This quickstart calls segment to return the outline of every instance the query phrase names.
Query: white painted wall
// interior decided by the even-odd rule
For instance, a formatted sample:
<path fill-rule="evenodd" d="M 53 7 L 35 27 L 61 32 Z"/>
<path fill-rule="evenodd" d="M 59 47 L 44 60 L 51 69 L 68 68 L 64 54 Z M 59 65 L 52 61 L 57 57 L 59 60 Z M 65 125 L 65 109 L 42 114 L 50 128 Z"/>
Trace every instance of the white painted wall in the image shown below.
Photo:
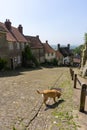
<path fill-rule="evenodd" d="M 54 60 L 52 59 L 56 58 L 56 53 L 55 52 L 53 53 L 48 53 L 50 54 L 46 53 L 45 55 L 45 59 L 49 61 Z"/>
<path fill-rule="evenodd" d="M 70 57 L 68 56 L 66 57 L 64 57 L 63 60 L 63 64 L 66 63 L 70 63 Z"/>

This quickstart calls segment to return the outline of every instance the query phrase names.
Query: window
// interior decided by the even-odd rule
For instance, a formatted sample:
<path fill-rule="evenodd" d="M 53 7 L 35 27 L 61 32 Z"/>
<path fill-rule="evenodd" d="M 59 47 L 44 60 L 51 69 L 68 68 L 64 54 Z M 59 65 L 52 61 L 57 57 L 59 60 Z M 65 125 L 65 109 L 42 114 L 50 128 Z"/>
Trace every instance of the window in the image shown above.
<path fill-rule="evenodd" d="M 13 43 L 11 42 L 8 43 L 9 47 L 9 50 L 13 50 L 14 48 L 13 47 Z"/>
<path fill-rule="evenodd" d="M 21 62 L 21 58 L 22 57 L 18 56 L 18 64 L 22 63 Z"/>
<path fill-rule="evenodd" d="M 20 43 L 17 42 L 16 45 L 17 45 L 17 49 L 20 49 Z"/>
<path fill-rule="evenodd" d="M 29 43 L 26 43 L 26 45 L 29 45 Z"/>
<path fill-rule="evenodd" d="M 25 46 L 24 43 L 21 43 L 22 50 L 23 49 L 24 49 Z"/>

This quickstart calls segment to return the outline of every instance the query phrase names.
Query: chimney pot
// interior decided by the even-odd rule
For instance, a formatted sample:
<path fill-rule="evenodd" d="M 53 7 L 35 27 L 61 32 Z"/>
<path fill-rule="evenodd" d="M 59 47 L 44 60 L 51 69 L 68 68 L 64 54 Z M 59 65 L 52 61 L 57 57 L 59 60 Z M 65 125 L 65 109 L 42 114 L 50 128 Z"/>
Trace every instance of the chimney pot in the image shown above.
<path fill-rule="evenodd" d="M 46 40 L 46 43 L 48 43 L 48 40 Z"/>
<path fill-rule="evenodd" d="M 21 24 L 18 26 L 19 33 L 20 32 L 22 35 L 23 33 L 23 28 Z"/>
<path fill-rule="evenodd" d="M 70 49 L 70 44 L 67 45 L 68 49 Z"/>
<path fill-rule="evenodd" d="M 60 44 L 58 42 L 58 49 L 57 50 L 61 49 L 60 48 Z"/>
<path fill-rule="evenodd" d="M 6 27 L 10 32 L 11 28 L 11 23 L 9 19 L 6 19 L 5 24 Z"/>
<path fill-rule="evenodd" d="M 39 35 L 35 36 L 39 39 Z"/>

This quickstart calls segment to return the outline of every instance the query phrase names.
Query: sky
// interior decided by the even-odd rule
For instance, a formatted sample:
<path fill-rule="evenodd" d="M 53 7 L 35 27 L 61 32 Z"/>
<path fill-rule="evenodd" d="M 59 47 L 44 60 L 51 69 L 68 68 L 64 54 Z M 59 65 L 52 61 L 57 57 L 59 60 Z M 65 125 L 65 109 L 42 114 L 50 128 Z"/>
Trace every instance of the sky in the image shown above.
<path fill-rule="evenodd" d="M 24 35 L 34 36 L 39 35 L 40 40 L 44 43 L 47 39 L 50 45 L 61 43 L 59 44 L 64 45 L 70 44 L 73 45 L 79 45 L 84 44 L 84 36 L 87 31 L 87 0 L 0 0 L 0 22 L 2 22 L 4 23 L 6 19 L 10 19 L 12 26 L 17 27 L 20 23 L 23 27 L 23 31 Z"/>

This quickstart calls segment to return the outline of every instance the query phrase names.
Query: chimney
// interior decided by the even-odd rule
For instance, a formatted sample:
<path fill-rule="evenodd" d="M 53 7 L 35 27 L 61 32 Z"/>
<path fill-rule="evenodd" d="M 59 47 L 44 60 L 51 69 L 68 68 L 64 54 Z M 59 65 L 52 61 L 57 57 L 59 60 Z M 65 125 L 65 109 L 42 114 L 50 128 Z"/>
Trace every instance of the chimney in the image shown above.
<path fill-rule="evenodd" d="M 18 29 L 21 34 L 23 34 L 23 29 L 22 25 L 20 25 L 19 24 Z"/>
<path fill-rule="evenodd" d="M 6 19 L 5 24 L 6 28 L 10 31 L 11 31 L 11 23 L 9 19 Z"/>
<path fill-rule="evenodd" d="M 60 48 L 60 44 L 58 44 L 57 50 L 61 49 Z"/>
<path fill-rule="evenodd" d="M 48 44 L 48 40 L 46 40 L 47 45 Z"/>
<path fill-rule="evenodd" d="M 39 39 L 39 35 L 35 36 Z"/>
<path fill-rule="evenodd" d="M 67 46 L 70 51 L 70 44 L 67 45 Z"/>

